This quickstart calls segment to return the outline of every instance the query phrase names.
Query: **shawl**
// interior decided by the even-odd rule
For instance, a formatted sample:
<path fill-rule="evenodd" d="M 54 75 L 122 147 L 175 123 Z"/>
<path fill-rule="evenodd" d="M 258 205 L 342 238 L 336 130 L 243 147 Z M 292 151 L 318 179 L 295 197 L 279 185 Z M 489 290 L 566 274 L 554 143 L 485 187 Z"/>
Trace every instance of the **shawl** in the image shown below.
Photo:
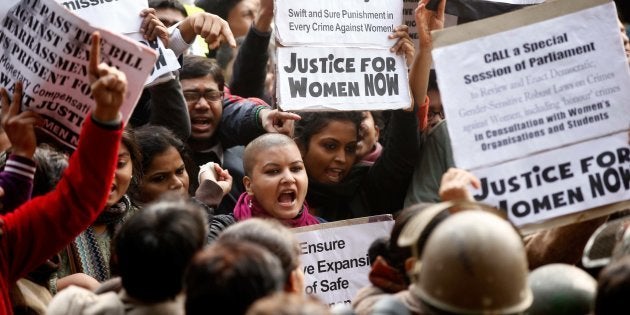
<path fill-rule="evenodd" d="M 266 211 L 262 207 L 258 202 L 247 193 L 246 192 L 241 194 L 234 209 L 234 216 L 238 222 L 252 217 L 265 218 L 274 218 Z M 290 227 L 299 227 L 317 224 L 321 223 L 317 218 L 309 213 L 307 204 L 304 202 L 303 206 L 296 217 L 288 220 L 275 218 L 286 225 Z"/>
<path fill-rule="evenodd" d="M 107 280 L 111 277 L 109 264 L 110 254 L 110 242 L 115 232 L 129 216 L 135 212 L 130 200 L 127 195 L 124 195 L 119 202 L 105 210 L 97 219 L 95 224 L 106 224 L 107 228 L 105 235 L 98 235 L 94 230 L 93 226 L 89 227 L 77 237 L 67 249 L 71 273 L 81 272 L 93 277 L 100 282 Z"/>

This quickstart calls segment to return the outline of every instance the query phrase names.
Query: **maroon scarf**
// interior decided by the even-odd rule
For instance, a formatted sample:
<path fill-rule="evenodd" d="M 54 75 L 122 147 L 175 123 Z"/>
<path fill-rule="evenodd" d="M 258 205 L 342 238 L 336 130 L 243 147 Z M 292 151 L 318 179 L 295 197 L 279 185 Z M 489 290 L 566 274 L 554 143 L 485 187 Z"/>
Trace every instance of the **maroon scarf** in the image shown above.
<path fill-rule="evenodd" d="M 239 221 L 254 217 L 261 218 L 275 218 L 266 212 L 258 202 L 247 193 L 246 192 L 241 194 L 234 209 L 233 214 L 236 220 Z M 319 224 L 319 220 L 308 212 L 308 207 L 305 201 L 302 208 L 302 209 L 296 218 L 286 220 L 284 219 L 276 219 L 289 227 L 298 227 Z"/>

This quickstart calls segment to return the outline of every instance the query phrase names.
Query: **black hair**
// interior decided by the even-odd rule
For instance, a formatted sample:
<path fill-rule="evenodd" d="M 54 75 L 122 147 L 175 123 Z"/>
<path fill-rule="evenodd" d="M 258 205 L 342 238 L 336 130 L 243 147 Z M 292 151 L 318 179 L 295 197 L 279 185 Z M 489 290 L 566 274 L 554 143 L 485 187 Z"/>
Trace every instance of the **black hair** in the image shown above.
<path fill-rule="evenodd" d="M 130 296 L 145 302 L 153 303 L 175 298 L 183 289 L 183 277 L 192 257 L 202 248 L 206 241 L 207 230 L 204 212 L 195 204 L 181 200 L 165 199 L 149 205 L 128 220 L 121 228 L 114 238 L 112 245 L 115 255 L 115 263 L 122 280 L 122 285 Z"/>
<path fill-rule="evenodd" d="M 286 284 L 289 281 L 291 272 L 299 267 L 299 259 L 300 251 L 298 243 L 289 229 L 277 221 L 273 220 L 266 220 L 257 218 L 253 218 L 238 223 L 229 227 L 221 233 L 218 239 L 219 242 L 228 240 L 237 241 L 249 241 L 260 245 L 276 256 L 280 261 L 283 272 L 283 279 Z"/>
<path fill-rule="evenodd" d="M 210 75 L 218 85 L 219 91 L 223 91 L 225 84 L 225 80 L 223 71 L 215 59 L 211 59 L 203 56 L 185 55 L 183 58 L 183 65 L 179 72 L 180 76 L 180 80 L 200 78 L 205 76 Z"/>
<path fill-rule="evenodd" d="M 150 8 L 159 9 L 172 9 L 176 10 L 181 13 L 184 17 L 188 17 L 188 14 L 184 6 L 177 0 L 149 0 L 148 5 Z"/>
<path fill-rule="evenodd" d="M 229 13 L 238 3 L 243 0 L 197 0 L 196 5 L 203 9 L 207 12 L 213 14 L 217 15 L 223 19 L 227 21 Z"/>
<path fill-rule="evenodd" d="M 206 248 L 194 258 L 186 277 L 186 293 L 185 310 L 187 315 L 208 314 L 210 309 L 213 313 L 227 315 L 243 315 L 252 303 L 263 297 L 281 291 L 284 284 L 279 260 L 261 246 L 250 242 L 242 241 L 230 241 L 216 242 Z"/>
<path fill-rule="evenodd" d="M 192 162 L 186 146 L 183 141 L 176 137 L 174 133 L 166 127 L 151 125 L 145 125 L 138 128 L 134 131 L 138 148 L 142 155 L 140 173 L 137 181 L 132 181 L 129 191 L 130 196 L 137 201 L 142 200 L 141 195 L 141 188 L 142 184 L 141 179 L 155 157 L 167 151 L 169 148 L 174 147 L 179 153 L 182 159 L 187 166 Z"/>
<path fill-rule="evenodd" d="M 130 128 L 124 128 L 121 141 L 126 147 L 129 152 L 132 165 L 132 176 L 131 180 L 130 187 L 137 186 L 141 179 L 143 173 L 142 168 L 142 155 L 138 143 L 136 139 L 134 130 Z"/>
<path fill-rule="evenodd" d="M 337 111 L 335 112 L 307 112 L 299 114 L 302 118 L 295 123 L 294 139 L 298 145 L 306 151 L 308 150 L 310 140 L 313 135 L 318 133 L 328 125 L 332 121 L 348 121 L 355 125 L 356 130 L 357 140 L 359 139 L 359 133 L 362 116 L 361 112 L 351 111 L 346 112 L 342 111 Z"/>

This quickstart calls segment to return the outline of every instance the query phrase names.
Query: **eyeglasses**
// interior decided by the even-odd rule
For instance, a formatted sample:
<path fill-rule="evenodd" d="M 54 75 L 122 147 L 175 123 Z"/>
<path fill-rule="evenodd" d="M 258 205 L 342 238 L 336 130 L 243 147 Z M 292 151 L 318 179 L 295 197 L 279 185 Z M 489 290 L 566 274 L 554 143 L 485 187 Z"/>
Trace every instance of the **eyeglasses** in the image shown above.
<path fill-rule="evenodd" d="M 430 120 L 434 117 L 437 116 L 442 119 L 446 118 L 444 113 L 443 110 L 439 110 L 435 111 L 436 110 L 429 109 L 428 112 L 428 120 Z"/>
<path fill-rule="evenodd" d="M 193 104 L 198 102 L 202 96 L 208 102 L 215 102 L 221 100 L 224 94 L 224 92 L 215 90 L 209 90 L 202 93 L 201 93 L 197 91 L 185 91 L 183 94 L 185 99 L 187 103 L 189 103 Z"/>

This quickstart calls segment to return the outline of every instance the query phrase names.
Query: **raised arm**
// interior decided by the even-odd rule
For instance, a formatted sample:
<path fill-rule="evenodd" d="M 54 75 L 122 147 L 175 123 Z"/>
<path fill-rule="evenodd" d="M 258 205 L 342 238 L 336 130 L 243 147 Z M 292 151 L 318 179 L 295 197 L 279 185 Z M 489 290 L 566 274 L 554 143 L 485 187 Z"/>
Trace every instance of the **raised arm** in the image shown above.
<path fill-rule="evenodd" d="M 271 95 L 265 94 L 265 81 L 267 74 L 267 67 L 269 59 L 269 45 L 272 31 L 273 7 L 273 0 L 261 0 L 260 8 L 247 34 L 238 51 L 233 65 L 231 81 L 229 85 L 231 93 L 243 97 L 256 97 L 267 101 L 271 101 Z"/>
<path fill-rule="evenodd" d="M 411 67 L 409 74 L 409 82 L 415 104 L 419 106 L 424 103 L 426 98 L 430 71 L 432 61 L 431 54 L 432 46 L 431 31 L 436 30 L 443 29 L 444 25 L 444 13 L 446 4 L 446 0 L 440 0 L 439 6 L 437 11 L 430 11 L 425 7 L 429 0 L 420 0 L 415 11 L 415 18 L 417 30 L 420 40 L 419 51 L 416 55 Z"/>
<path fill-rule="evenodd" d="M 7 136 L 11 143 L 12 151 L 6 162 L 5 168 L 0 174 L 0 188 L 4 191 L 0 198 L 2 201 L 2 207 L 0 213 L 10 212 L 29 199 L 32 191 L 35 168 L 33 157 L 36 147 L 36 141 L 34 125 L 42 122 L 41 117 L 34 112 L 30 111 L 19 113 L 22 90 L 22 82 L 16 82 L 12 99 L 10 103 L 7 91 L 4 88 L 0 90 L 1 102 L 2 102 L 1 119 L 2 128 L 6 131 Z"/>
<path fill-rule="evenodd" d="M 87 119 L 83 125 L 77 149 L 71 157 L 68 167 L 54 191 L 25 203 L 13 212 L 4 216 L 4 232 L 1 241 L 2 259 L 6 259 L 2 276 L 13 282 L 57 252 L 91 224 L 104 207 L 111 188 L 114 171 L 116 167 L 118 149 L 122 133 L 121 115 L 119 110 L 125 97 L 127 82 L 123 73 L 103 63 L 99 65 L 100 37 L 98 33 L 93 34 L 89 73 L 92 92 L 96 105 L 91 114 L 91 119 Z M 17 112 L 18 108 L 11 111 Z"/>

